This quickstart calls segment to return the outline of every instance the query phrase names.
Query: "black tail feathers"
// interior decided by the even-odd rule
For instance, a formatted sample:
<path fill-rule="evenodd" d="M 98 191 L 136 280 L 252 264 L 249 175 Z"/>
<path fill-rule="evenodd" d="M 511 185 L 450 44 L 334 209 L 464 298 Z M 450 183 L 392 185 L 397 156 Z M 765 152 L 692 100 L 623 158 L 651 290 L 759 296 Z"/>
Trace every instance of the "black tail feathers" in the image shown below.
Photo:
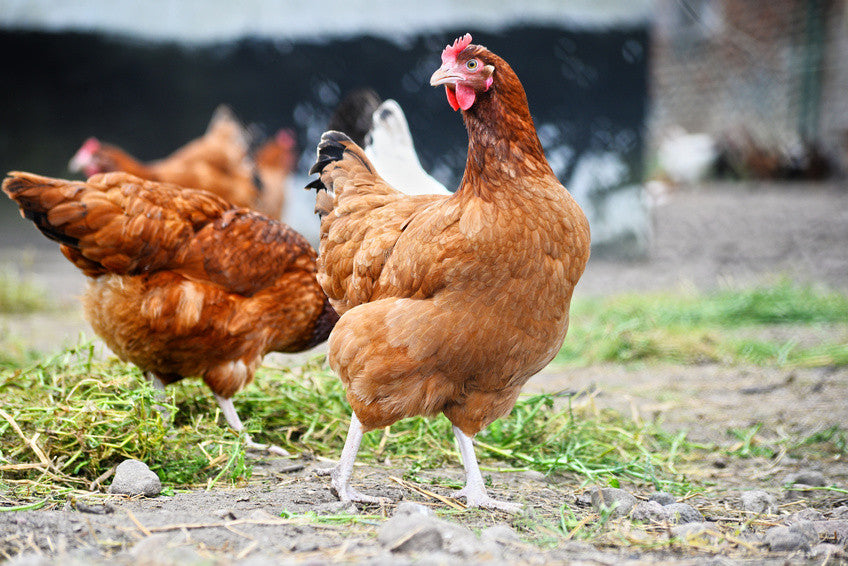
<path fill-rule="evenodd" d="M 330 130 L 323 134 L 317 148 L 317 157 L 316 161 L 309 171 L 309 174 L 319 173 L 319 177 L 306 185 L 306 189 L 324 190 L 328 190 L 322 181 L 320 175 L 328 164 L 342 159 L 345 149 L 344 143 L 352 141 L 347 135 L 341 132 Z"/>

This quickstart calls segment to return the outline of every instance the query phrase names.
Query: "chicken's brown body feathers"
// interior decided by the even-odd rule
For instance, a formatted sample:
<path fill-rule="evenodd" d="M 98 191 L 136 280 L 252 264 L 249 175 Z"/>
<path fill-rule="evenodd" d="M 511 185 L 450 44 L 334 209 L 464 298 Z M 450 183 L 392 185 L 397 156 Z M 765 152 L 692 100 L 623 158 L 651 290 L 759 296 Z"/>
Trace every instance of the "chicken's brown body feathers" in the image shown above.
<path fill-rule="evenodd" d="M 280 148 L 271 140 L 261 146 L 253 159 L 250 154 L 251 135 L 228 109 L 223 105 L 217 109 L 205 134 L 178 149 L 168 156 L 157 161 L 142 162 L 115 145 L 101 144 L 97 153 L 97 162 L 101 171 L 125 172 L 143 179 L 178 185 L 182 187 L 206 190 L 239 207 L 251 208 L 277 220 L 280 216 L 284 205 L 287 180 L 293 164 L 284 159 L 291 148 Z"/>
<path fill-rule="evenodd" d="M 201 376 L 217 394 L 229 398 L 249 381 L 262 358 L 269 351 L 297 352 L 324 340 L 336 318 L 316 280 L 316 253 L 303 238 L 286 226 L 261 215 L 235 206 L 210 193 L 147 181 L 120 172 L 95 175 L 86 182 L 74 182 L 14 172 L 3 182 L 3 189 L 45 235 L 62 243 L 62 253 L 91 279 L 83 301 L 85 314 L 95 331 L 117 355 L 158 376 L 166 383 L 188 376 Z"/>
<path fill-rule="evenodd" d="M 324 135 L 315 169 L 321 176 L 312 186 L 333 191 L 317 201 L 322 217 L 319 281 L 341 317 L 329 339 L 329 362 L 346 385 L 348 399 L 365 430 L 380 427 L 411 415 L 443 413 L 469 436 L 510 411 L 523 384 L 555 356 L 567 332 L 570 299 L 589 256 L 589 229 L 584 213 L 550 170 L 533 126 L 523 89 L 507 63 L 481 47 L 477 56 L 496 67 L 494 87 L 464 114 L 470 140 L 465 174 L 459 190 L 452 196 L 405 197 L 378 177 L 360 148 L 335 131 Z"/>

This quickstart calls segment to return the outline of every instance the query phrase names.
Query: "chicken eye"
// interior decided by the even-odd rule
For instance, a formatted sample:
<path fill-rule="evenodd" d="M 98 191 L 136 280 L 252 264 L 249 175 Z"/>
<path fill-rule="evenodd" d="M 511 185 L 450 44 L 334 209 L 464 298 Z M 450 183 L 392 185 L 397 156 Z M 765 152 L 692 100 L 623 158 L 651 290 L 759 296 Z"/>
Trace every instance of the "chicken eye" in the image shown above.
<path fill-rule="evenodd" d="M 477 60 L 475 59 L 470 59 L 466 64 L 466 68 L 471 71 L 472 71 L 476 70 L 479 64 Z"/>

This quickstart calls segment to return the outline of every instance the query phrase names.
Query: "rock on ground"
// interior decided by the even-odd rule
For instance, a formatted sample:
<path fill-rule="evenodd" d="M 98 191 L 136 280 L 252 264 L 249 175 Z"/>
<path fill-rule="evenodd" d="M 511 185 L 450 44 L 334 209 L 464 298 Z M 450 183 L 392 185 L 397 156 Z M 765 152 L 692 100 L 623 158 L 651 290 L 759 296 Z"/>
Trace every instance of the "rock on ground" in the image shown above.
<path fill-rule="evenodd" d="M 777 504 L 774 496 L 763 490 L 744 491 L 741 495 L 742 508 L 746 511 L 758 514 L 766 513 L 771 514 L 775 512 Z"/>
<path fill-rule="evenodd" d="M 154 497 L 158 496 L 162 488 L 160 479 L 147 465 L 137 460 L 131 459 L 125 461 L 118 465 L 115 471 L 114 479 L 109 488 L 109 493 L 131 495 L 129 496 L 143 495 L 147 497 Z"/>
<path fill-rule="evenodd" d="M 600 488 L 591 491 L 591 502 L 593 507 L 598 510 L 608 509 L 612 509 L 611 515 L 613 518 L 622 517 L 628 515 L 637 503 L 636 497 L 623 489 L 615 488 Z"/>

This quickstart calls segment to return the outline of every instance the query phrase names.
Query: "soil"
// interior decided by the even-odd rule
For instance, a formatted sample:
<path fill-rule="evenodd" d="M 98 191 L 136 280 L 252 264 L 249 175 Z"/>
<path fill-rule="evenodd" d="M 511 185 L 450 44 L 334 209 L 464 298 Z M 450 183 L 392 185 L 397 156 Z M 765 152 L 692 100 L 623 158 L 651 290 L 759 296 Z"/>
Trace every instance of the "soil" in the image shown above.
<path fill-rule="evenodd" d="M 671 543 L 672 525 L 640 525 L 618 518 L 584 541 L 576 534 L 599 521 L 578 476 L 544 478 L 541 474 L 489 472 L 494 496 L 525 503 L 525 518 L 487 511 L 456 511 L 444 515 L 447 521 L 479 532 L 495 525 L 508 525 L 519 537 L 497 542 L 458 550 L 446 542 L 414 551 L 377 537 L 401 501 L 415 501 L 441 512 L 452 508 L 430 494 L 448 496 L 450 483 L 462 481 L 461 465 L 418 473 L 415 484 L 403 482 L 404 468 L 357 466 L 353 482 L 364 492 L 391 498 L 389 506 L 354 506 L 340 504 L 313 470 L 330 464 L 301 457 L 273 458 L 253 455 L 254 473 L 247 488 L 201 490 L 147 499 L 95 494 L 69 502 L 65 507 L 0 513 L 0 558 L 17 556 L 13 563 L 118 564 L 252 564 L 358 562 L 378 564 L 468 562 L 472 563 L 687 564 L 846 564 L 846 539 L 822 537 L 836 546 L 824 548 L 809 544 L 782 551 L 763 543 L 763 532 L 811 509 L 832 521 L 848 521 L 848 495 L 839 491 L 790 491 L 782 488 L 788 473 L 820 471 L 828 485 L 848 489 L 848 463 L 844 456 L 796 460 L 782 453 L 775 457 L 725 458 L 718 449 L 739 442 L 727 430 L 760 426 L 759 438 L 802 437 L 848 421 L 848 371 L 844 367 L 790 370 L 712 365 L 603 366 L 574 370 L 550 366 L 528 383 L 526 391 L 582 390 L 581 403 L 615 409 L 634 419 L 657 420 L 669 431 L 686 430 L 690 440 L 716 446 L 715 455 L 680 471 L 699 484 L 709 486 L 706 492 L 685 500 L 703 514 L 710 530 L 685 544 Z M 751 283 L 780 275 L 848 290 L 848 184 L 760 184 L 708 185 L 674 192 L 666 203 L 654 209 L 653 235 L 649 256 L 629 263 L 593 257 L 577 292 L 595 295 Z M 60 302 L 72 300 L 84 281 L 51 247 L 35 242 L 22 259 L 20 250 L 25 244 L 2 234 L 21 227 L 0 222 L 0 242 L 15 242 L 16 249 L 0 249 L 0 263 L 9 262 L 43 282 Z M 3 318 L 0 327 L 47 352 L 75 341 L 79 331 L 91 334 L 75 306 L 58 320 L 44 314 Z M 554 530 L 563 508 L 581 522 L 572 540 L 532 538 L 523 528 L 528 516 L 548 520 Z M 742 509 L 740 494 L 754 489 L 765 490 L 777 499 L 771 513 L 759 516 Z M 303 519 L 302 513 L 333 516 L 344 512 L 357 513 L 361 520 L 353 524 Z M 651 490 L 622 485 L 641 500 L 650 497 Z M 774 329 L 804 339 L 810 329 Z M 15 505 L 0 494 L 0 506 Z"/>

